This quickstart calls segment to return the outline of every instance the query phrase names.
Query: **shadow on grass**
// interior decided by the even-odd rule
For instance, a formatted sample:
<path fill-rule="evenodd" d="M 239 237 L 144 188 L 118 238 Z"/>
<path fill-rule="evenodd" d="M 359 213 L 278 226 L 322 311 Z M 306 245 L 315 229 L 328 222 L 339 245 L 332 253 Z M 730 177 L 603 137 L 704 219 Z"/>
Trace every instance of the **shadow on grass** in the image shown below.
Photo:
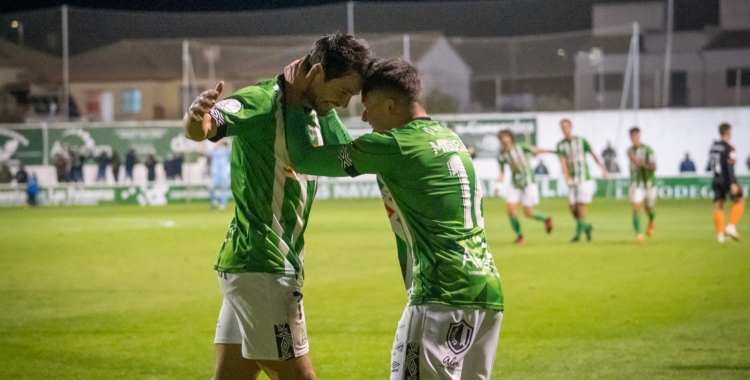
<path fill-rule="evenodd" d="M 744 371 L 750 371 L 750 365 L 731 365 L 709 364 L 702 365 L 674 365 L 669 368 L 676 370 L 687 370 L 708 371 L 721 370 Z"/>

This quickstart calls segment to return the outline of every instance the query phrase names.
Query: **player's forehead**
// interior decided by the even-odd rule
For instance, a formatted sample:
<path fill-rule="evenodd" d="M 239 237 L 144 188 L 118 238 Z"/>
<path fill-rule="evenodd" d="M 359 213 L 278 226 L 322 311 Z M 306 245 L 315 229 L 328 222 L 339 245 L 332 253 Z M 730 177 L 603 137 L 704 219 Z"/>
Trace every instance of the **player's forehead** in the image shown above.
<path fill-rule="evenodd" d="M 329 81 L 329 86 L 330 86 L 337 90 L 342 90 L 348 92 L 352 95 L 356 95 L 361 91 L 363 82 L 363 77 L 359 74 L 355 72 L 349 72 L 343 76 L 333 79 Z"/>

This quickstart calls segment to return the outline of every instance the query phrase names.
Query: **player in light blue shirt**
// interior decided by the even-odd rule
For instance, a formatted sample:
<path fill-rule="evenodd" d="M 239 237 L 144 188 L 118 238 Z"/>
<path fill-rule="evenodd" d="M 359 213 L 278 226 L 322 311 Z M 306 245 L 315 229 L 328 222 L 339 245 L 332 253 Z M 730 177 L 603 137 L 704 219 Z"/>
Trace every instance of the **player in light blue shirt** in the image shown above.
<path fill-rule="evenodd" d="M 223 139 L 217 143 L 216 147 L 209 152 L 211 181 L 211 195 L 212 207 L 217 207 L 221 210 L 225 209 L 229 195 L 230 179 L 230 150 Z"/>

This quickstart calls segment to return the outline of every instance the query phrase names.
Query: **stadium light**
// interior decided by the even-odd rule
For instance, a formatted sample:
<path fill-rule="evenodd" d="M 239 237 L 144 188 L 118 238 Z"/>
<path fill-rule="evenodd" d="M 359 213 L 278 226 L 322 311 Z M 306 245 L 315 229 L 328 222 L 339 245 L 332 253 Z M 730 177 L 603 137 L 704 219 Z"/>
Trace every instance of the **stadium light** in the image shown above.
<path fill-rule="evenodd" d="M 24 29 L 23 23 L 22 23 L 17 20 L 13 20 L 11 23 L 11 28 L 16 29 L 17 29 L 18 35 L 18 41 L 20 45 L 23 45 L 23 41 Z"/>
<path fill-rule="evenodd" d="M 561 48 L 557 50 L 557 54 L 561 57 L 565 56 L 566 53 L 564 49 Z"/>

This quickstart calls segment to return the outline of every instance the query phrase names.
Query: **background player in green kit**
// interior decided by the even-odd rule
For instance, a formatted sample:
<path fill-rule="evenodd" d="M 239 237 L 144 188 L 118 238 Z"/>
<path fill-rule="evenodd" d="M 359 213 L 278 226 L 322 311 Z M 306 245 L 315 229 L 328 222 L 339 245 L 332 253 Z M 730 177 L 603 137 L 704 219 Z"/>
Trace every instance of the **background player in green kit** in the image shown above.
<path fill-rule="evenodd" d="M 633 209 L 633 227 L 636 234 L 636 238 L 637 242 L 643 242 L 643 235 L 641 231 L 640 217 L 639 215 L 642 205 L 645 200 L 645 210 L 649 218 L 649 222 L 646 231 L 647 236 L 652 236 L 654 229 L 654 208 L 657 196 L 657 190 L 655 173 L 656 169 L 656 162 L 654 152 L 649 146 L 642 144 L 641 140 L 640 129 L 637 127 L 632 127 L 629 132 L 633 146 L 629 148 L 627 152 L 630 162 L 630 196 Z"/>
<path fill-rule="evenodd" d="M 286 146 L 283 111 L 286 101 L 284 76 L 276 77 L 242 89 L 227 99 L 217 102 L 222 86 L 221 82 L 215 90 L 202 93 L 191 106 L 184 119 L 186 136 L 197 141 L 206 139 L 217 141 L 226 136 L 234 136 L 231 160 L 231 190 L 236 203 L 235 212 L 215 266 L 224 296 L 216 331 L 217 364 L 214 379 L 256 379 L 262 370 L 275 380 L 316 378 L 309 357 L 302 297 L 304 246 L 303 235 L 317 187 L 316 178 L 296 173 L 292 168 Z M 308 62 L 322 68 L 301 101 L 308 109 L 300 115 L 312 136 L 308 142 L 317 146 L 347 143 L 352 139 L 341 124 L 333 107 L 346 107 L 352 96 L 360 92 L 364 73 L 369 61 L 369 49 L 364 41 L 345 34 L 333 34 L 316 41 L 307 57 Z"/>
<path fill-rule="evenodd" d="M 495 193 L 499 193 L 505 178 L 504 166 L 508 165 L 511 171 L 511 185 L 506 191 L 506 203 L 511 225 L 517 236 L 515 243 L 520 244 L 525 243 L 517 213 L 518 202 L 523 205 L 525 216 L 537 221 L 544 222 L 546 232 L 550 233 L 552 229 L 552 219 L 544 213 L 533 208 L 539 204 L 539 193 L 535 178 L 534 169 L 530 163 L 530 156 L 542 153 L 555 153 L 551 151 L 545 150 L 522 143 L 515 143 L 515 137 L 512 131 L 506 129 L 501 131 L 497 134 L 501 144 L 498 160 L 500 167 L 500 174 L 497 181 Z"/>
<path fill-rule="evenodd" d="M 585 233 L 588 241 L 591 241 L 592 226 L 585 221 L 585 205 L 591 203 L 595 190 L 595 183 L 591 178 L 585 154 L 590 154 L 602 171 L 602 176 L 606 178 L 606 169 L 592 150 L 587 140 L 572 134 L 572 123 L 567 119 L 563 119 L 560 123 L 564 139 L 557 144 L 556 152 L 560 158 L 561 166 L 569 188 L 569 201 L 571 212 L 576 221 L 576 233 L 571 242 L 579 242 L 581 233 Z"/>
<path fill-rule="evenodd" d="M 373 127 L 373 132 L 346 144 L 313 147 L 301 106 L 287 109 L 287 141 L 294 169 L 304 173 L 332 176 L 356 176 L 366 173 L 375 173 L 396 240 L 400 265 L 408 297 L 408 303 L 398 328 L 392 352 L 391 379 L 490 379 L 502 317 L 503 297 L 500 278 L 487 245 L 483 223 L 481 186 L 477 183 L 475 170 L 467 149 L 455 133 L 428 117 L 419 101 L 421 85 L 416 69 L 405 61 L 397 59 L 374 63 L 363 84 L 362 97 L 365 108 L 362 119 Z M 307 81 L 319 74 L 318 68 L 307 69 L 298 65 L 293 85 L 303 92 Z"/>

